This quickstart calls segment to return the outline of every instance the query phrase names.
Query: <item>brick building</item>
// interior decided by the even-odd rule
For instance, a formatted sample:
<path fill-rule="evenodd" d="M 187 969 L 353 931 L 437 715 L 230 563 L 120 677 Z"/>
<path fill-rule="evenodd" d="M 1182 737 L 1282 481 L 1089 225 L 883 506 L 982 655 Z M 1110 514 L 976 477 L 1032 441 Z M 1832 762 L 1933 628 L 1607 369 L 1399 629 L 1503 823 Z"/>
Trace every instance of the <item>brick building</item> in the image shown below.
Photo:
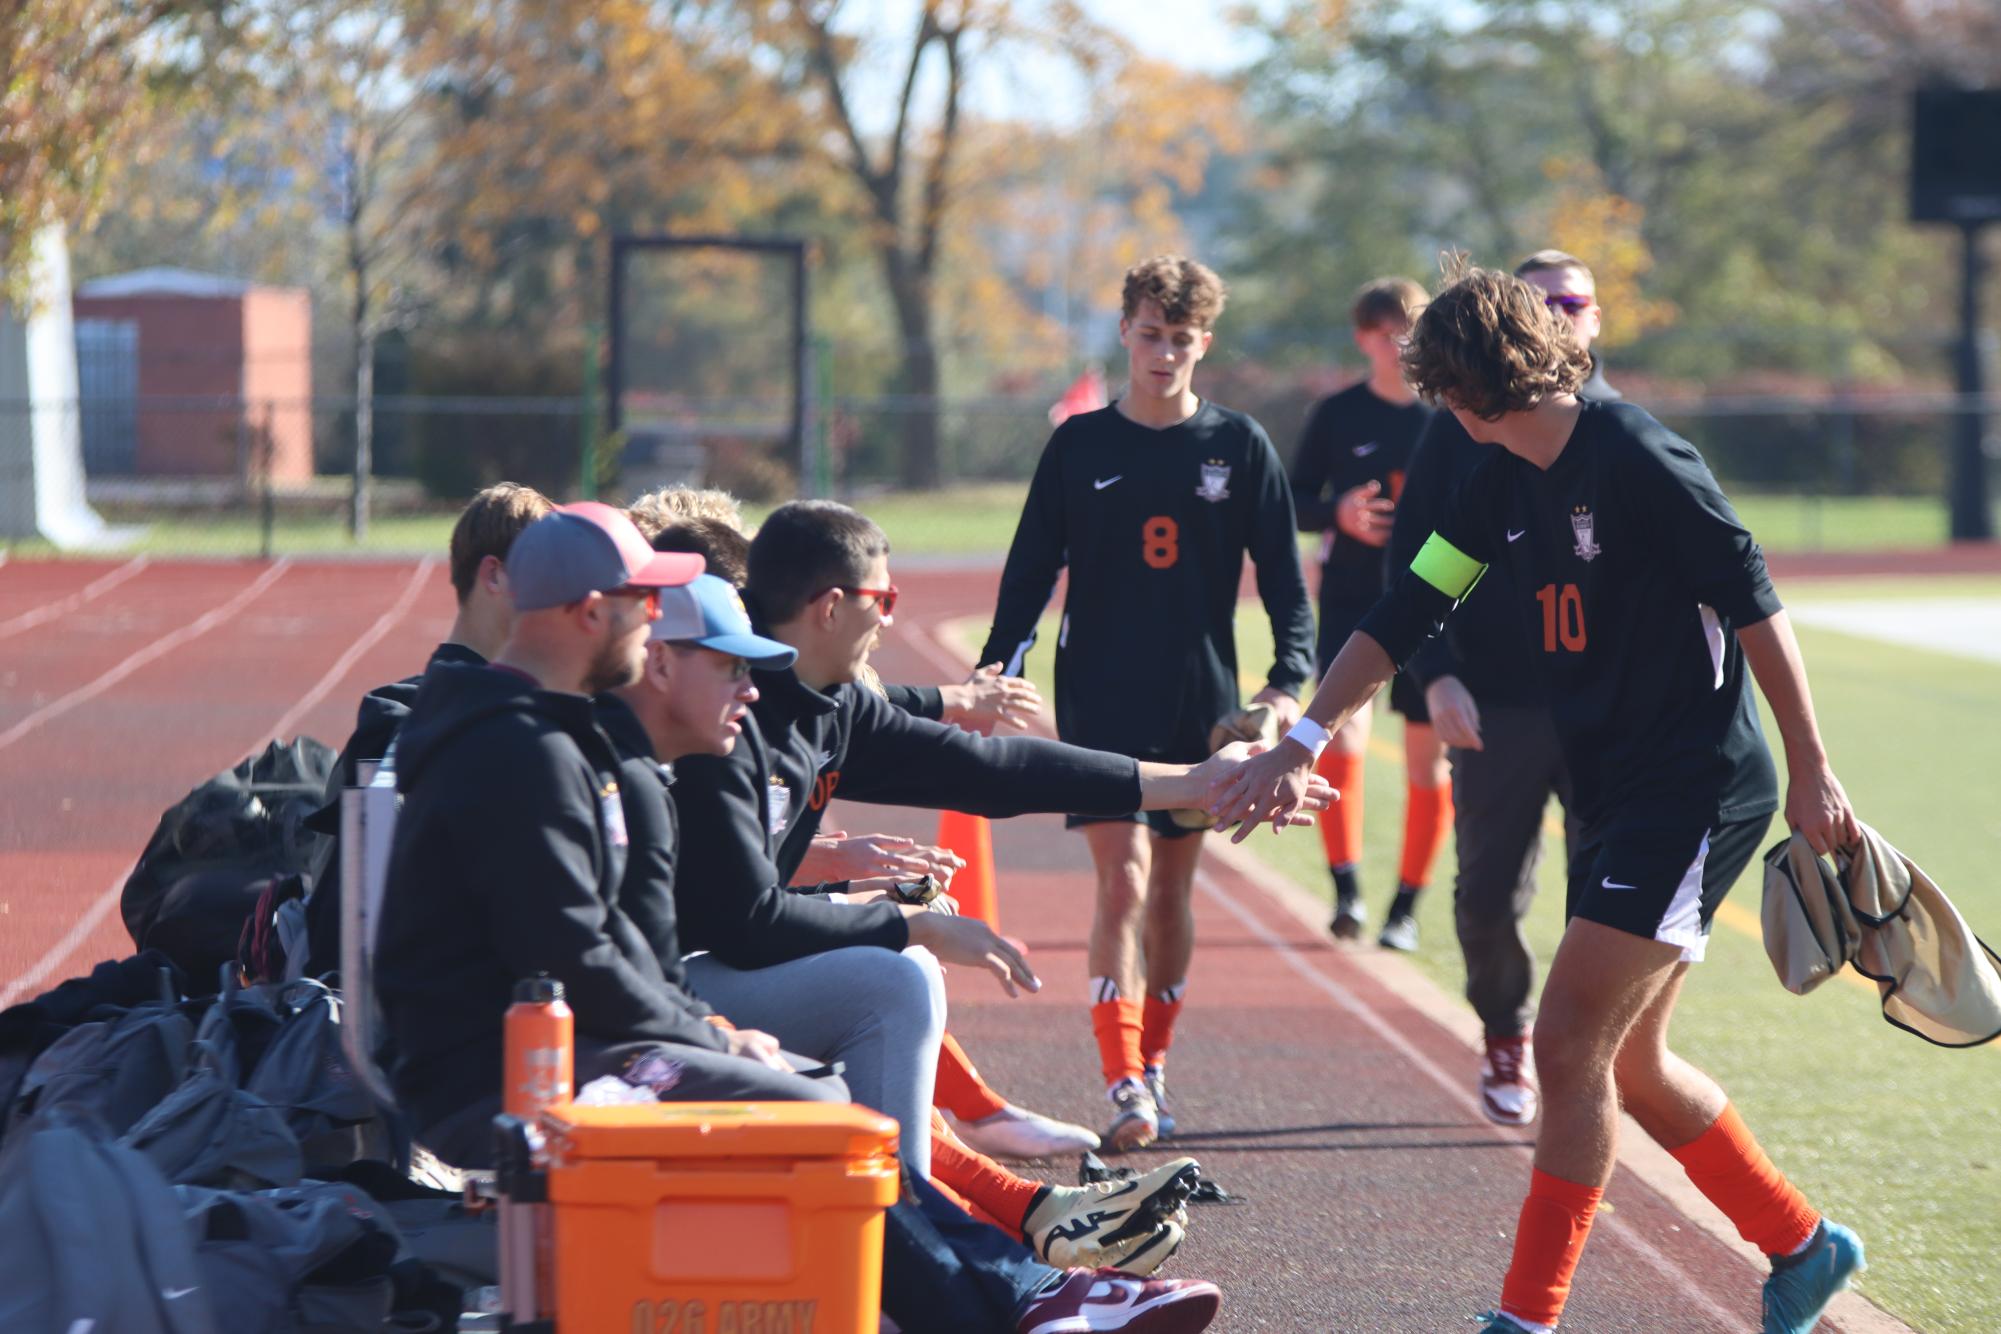
<path fill-rule="evenodd" d="M 86 466 L 91 473 L 254 479 L 268 439 L 271 481 L 281 487 L 305 484 L 313 475 L 311 308 L 309 292 L 173 268 L 151 268 L 85 282 L 76 288 L 73 303 L 78 345 Z"/>

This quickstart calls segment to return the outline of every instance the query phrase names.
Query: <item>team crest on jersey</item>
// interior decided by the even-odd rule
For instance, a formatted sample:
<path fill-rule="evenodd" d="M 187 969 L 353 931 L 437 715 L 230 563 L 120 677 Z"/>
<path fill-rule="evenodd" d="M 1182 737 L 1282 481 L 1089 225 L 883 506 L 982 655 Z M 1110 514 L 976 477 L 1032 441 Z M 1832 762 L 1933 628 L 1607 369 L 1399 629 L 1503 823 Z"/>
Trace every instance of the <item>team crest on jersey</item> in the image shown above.
<path fill-rule="evenodd" d="M 1576 541 L 1573 553 L 1588 563 L 1602 553 L 1602 549 L 1595 540 L 1595 519 L 1588 506 L 1574 506 L 1571 521 Z"/>
<path fill-rule="evenodd" d="M 1197 497 L 1212 502 L 1220 502 L 1229 498 L 1227 486 L 1231 470 L 1221 459 L 1212 459 L 1200 464 L 1200 483 L 1195 493 Z"/>

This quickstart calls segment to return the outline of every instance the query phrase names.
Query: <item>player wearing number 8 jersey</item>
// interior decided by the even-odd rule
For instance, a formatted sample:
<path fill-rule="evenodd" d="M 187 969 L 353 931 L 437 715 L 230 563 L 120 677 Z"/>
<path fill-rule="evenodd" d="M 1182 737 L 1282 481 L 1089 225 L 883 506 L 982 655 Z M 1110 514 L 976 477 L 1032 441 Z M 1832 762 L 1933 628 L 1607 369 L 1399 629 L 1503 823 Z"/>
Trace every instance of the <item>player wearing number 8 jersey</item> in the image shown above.
<path fill-rule="evenodd" d="M 1285 471 L 1265 431 L 1253 418 L 1196 397 L 1190 377 L 1210 344 L 1225 294 L 1216 274 L 1192 260 L 1164 255 L 1145 261 L 1126 274 L 1120 328 L 1129 356 L 1129 391 L 1112 407 L 1071 417 L 1056 429 L 1038 464 L 1002 577 L 993 627 L 980 659 L 1018 675 L 1059 571 L 1068 568 L 1067 594 L 1057 638 L 1055 681 L 1058 731 L 1065 741 L 1151 760 L 1189 762 L 1208 756 L 1210 728 L 1241 703 L 1233 624 L 1245 553 L 1251 554 L 1277 651 L 1259 695 L 1289 726 L 1312 670 L 1313 618 L 1294 538 L 1294 509 Z M 1160 814 L 1145 820 L 1070 820 L 1084 831 L 1097 868 L 1098 900 L 1089 949 L 1093 1025 L 1115 1114 L 1107 1139 L 1116 1148 L 1138 1147 L 1163 1133 L 1164 1059 L 1184 995 L 1193 942 L 1189 897 L 1200 848 L 1199 834 Z"/>
<path fill-rule="evenodd" d="M 1463 599 L 1489 563 L 1503 565 L 1551 702 L 1584 833 L 1570 865 L 1569 923 L 1546 980 L 1534 1042 L 1545 1112 L 1501 1302 L 1485 1334 L 1554 1328 L 1611 1170 L 1621 1108 L 1683 1165 L 1694 1184 L 1772 1261 L 1761 1325 L 1766 1334 L 1805 1334 L 1863 1258 L 1855 1235 L 1822 1217 L 1768 1159 L 1714 1080 L 1668 1049 L 1668 1023 L 1690 964 L 1701 959 L 1716 904 L 1754 854 L 1776 804 L 1775 774 L 1752 708 L 1750 676 L 1762 686 L 1787 749 L 1787 819 L 1820 853 L 1859 839 L 1859 826 L 1823 750 L 1797 645 L 1754 543 L 1693 448 L 1636 407 L 1579 400 L 1590 358 L 1534 287 L 1512 276 L 1473 269 L 1435 299 L 1418 322 L 1404 360 L 1414 386 L 1441 401 L 1489 454 L 1465 480 L 1415 559 L 1339 652 L 1294 734 L 1266 756 L 1254 757 L 1212 795 L 1219 816 L 1258 818 L 1286 809 L 1324 732 L 1369 698 Z"/>

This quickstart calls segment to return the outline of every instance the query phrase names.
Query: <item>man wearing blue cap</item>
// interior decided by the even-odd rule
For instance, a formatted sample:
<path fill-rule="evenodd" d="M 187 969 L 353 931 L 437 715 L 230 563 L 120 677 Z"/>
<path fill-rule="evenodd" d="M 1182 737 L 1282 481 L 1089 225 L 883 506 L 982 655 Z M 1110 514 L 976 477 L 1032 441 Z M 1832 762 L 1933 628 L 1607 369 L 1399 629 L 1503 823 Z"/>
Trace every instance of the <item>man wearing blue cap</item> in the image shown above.
<path fill-rule="evenodd" d="M 524 529 L 509 551 L 506 571 L 517 615 L 492 665 L 437 663 L 426 673 L 397 741 L 399 790 L 405 795 L 389 865 L 377 955 L 376 985 L 395 1058 L 390 1077 L 418 1138 L 449 1163 L 477 1167 L 490 1155 L 488 1125 L 502 1088 L 502 1020 L 516 980 L 544 972 L 562 982 L 576 1017 L 578 1082 L 616 1071 L 673 1099 L 847 1099 L 839 1080 L 808 1080 L 776 1065 L 776 1042 L 756 1034 L 731 1034 L 705 1021 L 707 1011 L 667 979 L 646 939 L 618 905 L 629 862 L 650 852 L 629 833 L 619 757 L 595 719 L 590 695 L 639 679 L 649 627 L 701 569 L 700 557 L 654 553 L 621 512 L 601 504 L 561 507 Z"/>

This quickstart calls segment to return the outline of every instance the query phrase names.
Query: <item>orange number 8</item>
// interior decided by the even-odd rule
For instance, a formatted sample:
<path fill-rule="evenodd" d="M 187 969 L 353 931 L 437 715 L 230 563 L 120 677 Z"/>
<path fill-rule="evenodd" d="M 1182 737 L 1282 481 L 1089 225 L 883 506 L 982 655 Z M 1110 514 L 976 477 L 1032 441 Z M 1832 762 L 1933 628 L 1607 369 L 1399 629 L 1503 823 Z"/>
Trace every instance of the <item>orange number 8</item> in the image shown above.
<path fill-rule="evenodd" d="M 1142 528 L 1143 544 L 1143 558 L 1149 567 L 1162 570 L 1172 568 L 1178 561 L 1178 523 L 1171 516 L 1157 516 L 1146 521 Z"/>

